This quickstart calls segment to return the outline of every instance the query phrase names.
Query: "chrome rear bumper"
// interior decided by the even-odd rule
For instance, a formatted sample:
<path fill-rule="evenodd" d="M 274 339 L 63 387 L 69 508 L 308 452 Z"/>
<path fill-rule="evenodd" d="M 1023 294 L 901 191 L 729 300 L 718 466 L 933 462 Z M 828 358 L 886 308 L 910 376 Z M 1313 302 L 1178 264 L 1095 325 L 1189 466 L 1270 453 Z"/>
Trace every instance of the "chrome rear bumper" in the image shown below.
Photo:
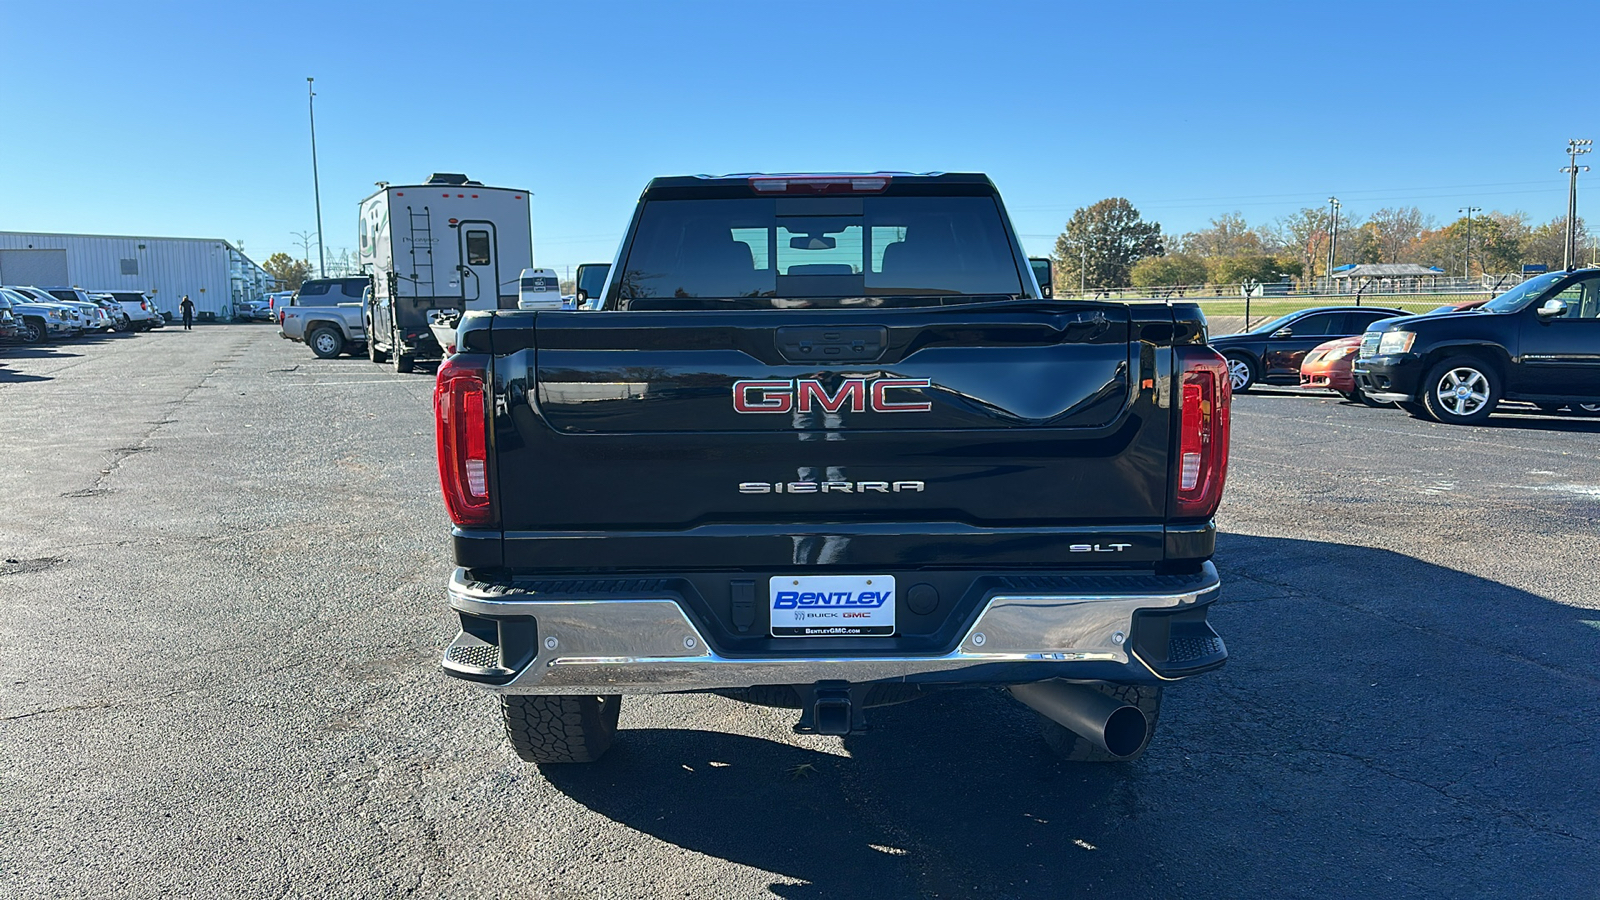
<path fill-rule="evenodd" d="M 506 664 L 509 629 L 471 634 L 465 629 L 444 652 L 445 670 L 505 693 L 552 694 L 662 693 L 836 680 L 854 683 L 907 680 L 939 680 L 938 675 L 1003 664 L 1011 672 L 1019 665 L 1037 676 L 1003 679 L 1009 683 L 1062 676 L 1076 664 L 1104 672 L 1109 668 L 1134 667 L 1147 680 L 1171 680 L 1138 653 L 1133 637 L 1136 610 L 1185 610 L 1214 601 L 1221 587 L 1213 566 L 1206 564 L 1207 577 L 1191 591 L 1126 595 L 1007 593 L 991 595 L 954 649 L 938 655 L 801 655 L 776 657 L 728 657 L 714 650 L 678 601 L 661 597 L 539 600 L 536 595 L 485 591 L 457 568 L 448 587 L 452 608 L 488 623 L 521 622 L 527 648 L 520 663 Z M 1216 654 L 1227 655 L 1220 639 L 1207 629 Z"/>

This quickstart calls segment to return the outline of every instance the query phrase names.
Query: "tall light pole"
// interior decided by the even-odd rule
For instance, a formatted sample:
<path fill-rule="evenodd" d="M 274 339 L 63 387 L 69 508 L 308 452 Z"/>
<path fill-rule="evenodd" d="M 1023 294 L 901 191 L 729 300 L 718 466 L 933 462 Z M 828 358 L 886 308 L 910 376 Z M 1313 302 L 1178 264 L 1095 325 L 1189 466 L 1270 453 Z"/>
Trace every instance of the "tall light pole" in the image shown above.
<path fill-rule="evenodd" d="M 1087 237 L 1080 243 L 1081 254 L 1080 273 L 1080 294 L 1086 293 L 1087 253 Z"/>
<path fill-rule="evenodd" d="M 1564 261 L 1563 268 L 1570 271 L 1576 258 L 1576 215 L 1577 211 L 1576 182 L 1578 174 L 1589 170 L 1588 166 L 1581 166 L 1576 163 L 1577 156 L 1591 152 L 1591 140 L 1569 139 L 1567 151 L 1569 155 L 1569 166 L 1563 168 L 1561 172 L 1570 174 L 1566 240 L 1564 247 Z"/>
<path fill-rule="evenodd" d="M 1458 208 L 1458 212 L 1466 213 L 1466 250 L 1464 254 L 1463 269 L 1463 278 L 1470 278 L 1470 269 L 1471 229 L 1472 215 L 1477 212 L 1481 212 L 1481 208 L 1470 207 Z"/>
<path fill-rule="evenodd" d="M 319 264 L 318 271 L 319 277 L 323 277 L 325 273 L 325 262 L 323 246 L 323 229 L 320 208 L 320 186 L 317 165 L 315 134 L 313 77 L 307 77 L 308 87 L 308 109 L 310 116 L 311 142 L 317 226 L 317 240 L 319 252 Z"/>
<path fill-rule="evenodd" d="M 1327 272 L 1329 292 L 1333 289 L 1333 278 L 1332 273 L 1335 265 L 1338 235 L 1340 202 L 1336 197 L 1329 197 L 1329 202 L 1331 210 L 1331 226 L 1330 245 L 1328 253 Z"/>

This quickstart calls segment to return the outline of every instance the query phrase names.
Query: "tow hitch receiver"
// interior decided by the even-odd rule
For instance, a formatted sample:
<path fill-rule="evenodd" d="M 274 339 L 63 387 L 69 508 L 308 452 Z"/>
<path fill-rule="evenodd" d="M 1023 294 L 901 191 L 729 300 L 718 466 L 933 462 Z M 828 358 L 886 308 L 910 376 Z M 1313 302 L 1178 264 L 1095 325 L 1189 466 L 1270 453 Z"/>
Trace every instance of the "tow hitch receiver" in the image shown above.
<path fill-rule="evenodd" d="M 853 685 L 844 681 L 822 681 L 810 686 L 796 685 L 803 699 L 801 717 L 793 729 L 796 734 L 846 735 L 867 730 L 863 700 L 867 685 Z"/>

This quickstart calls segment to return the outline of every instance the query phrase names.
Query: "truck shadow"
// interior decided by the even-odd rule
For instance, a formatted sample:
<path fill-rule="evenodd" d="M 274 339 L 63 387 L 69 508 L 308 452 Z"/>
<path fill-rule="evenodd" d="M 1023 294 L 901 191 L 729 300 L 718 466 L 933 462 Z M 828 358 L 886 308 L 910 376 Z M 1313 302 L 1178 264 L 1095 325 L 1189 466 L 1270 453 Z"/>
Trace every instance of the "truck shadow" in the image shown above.
<path fill-rule="evenodd" d="M 674 845 L 797 880 L 768 888 L 781 897 L 1067 897 L 1470 896 L 1585 895 L 1600 876 L 1600 860 L 1587 850 L 1600 838 L 1600 773 L 1594 743 L 1600 705 L 1600 614 L 1387 550 L 1294 539 L 1226 535 L 1219 549 L 1225 594 L 1212 618 L 1234 652 L 1228 667 L 1168 690 L 1157 739 L 1143 759 L 1128 765 L 1061 764 L 1041 744 L 1036 716 L 994 689 L 956 691 L 872 713 L 873 731 L 811 750 L 766 739 L 694 730 L 623 731 L 611 755 L 594 767 L 544 767 L 549 783 L 595 812 Z"/>
<path fill-rule="evenodd" d="M 9 384 L 39 382 L 53 380 L 52 376 L 46 376 L 15 372 L 5 367 L 3 361 L 0 361 L 0 384 Z"/>

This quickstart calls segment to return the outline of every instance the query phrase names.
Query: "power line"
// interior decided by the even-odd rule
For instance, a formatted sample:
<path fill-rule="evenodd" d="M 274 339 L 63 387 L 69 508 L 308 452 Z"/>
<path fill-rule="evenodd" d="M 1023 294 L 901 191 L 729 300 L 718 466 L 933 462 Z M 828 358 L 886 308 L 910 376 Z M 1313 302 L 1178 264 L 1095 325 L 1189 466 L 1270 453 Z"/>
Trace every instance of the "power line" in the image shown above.
<path fill-rule="evenodd" d="M 1543 185 L 1548 191 L 1548 181 L 1508 181 L 1490 183 L 1361 189 L 1351 189 L 1338 192 L 1348 197 L 1352 195 L 1375 194 L 1392 195 L 1392 199 L 1402 199 L 1421 191 L 1431 191 L 1474 188 Z M 1205 197 L 1175 198 L 1165 204 L 1234 202 L 1238 200 L 1292 200 L 1305 197 L 1311 192 L 1298 191 L 1285 193 Z M 1060 205 L 1041 205 L 1037 206 L 1012 206 L 1013 210 L 1050 210 L 1074 208 Z M 1355 197 L 1360 200 L 1391 199 L 1390 195 L 1384 197 Z M 1521 193 L 1517 192 L 1499 192 L 1504 193 Z"/>

